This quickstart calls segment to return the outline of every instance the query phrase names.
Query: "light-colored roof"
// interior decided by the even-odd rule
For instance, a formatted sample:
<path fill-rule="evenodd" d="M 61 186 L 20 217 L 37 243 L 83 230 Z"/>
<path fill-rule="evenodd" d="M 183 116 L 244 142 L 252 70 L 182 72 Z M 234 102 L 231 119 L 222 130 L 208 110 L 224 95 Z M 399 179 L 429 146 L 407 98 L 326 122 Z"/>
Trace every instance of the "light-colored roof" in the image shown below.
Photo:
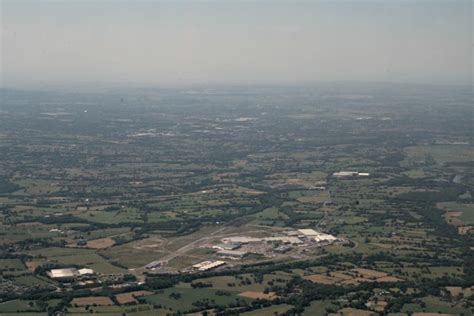
<path fill-rule="evenodd" d="M 326 234 L 322 234 L 317 236 L 316 237 L 315 235 L 314 240 L 318 242 L 323 241 L 333 241 L 337 239 L 337 238 L 331 235 Z"/>
<path fill-rule="evenodd" d="M 315 236 L 321 234 L 312 229 L 299 229 L 298 231 L 302 234 L 306 236 Z"/>
<path fill-rule="evenodd" d="M 205 271 L 210 269 L 215 268 L 224 264 L 226 263 L 223 261 L 205 261 L 194 265 L 193 264 L 193 268 L 197 269 L 201 271 Z"/>
<path fill-rule="evenodd" d="M 80 269 L 76 272 L 80 273 L 78 274 L 81 275 L 94 274 L 94 270 L 87 268 L 84 268 Z"/>
<path fill-rule="evenodd" d="M 333 173 L 333 176 L 339 177 L 348 176 L 354 176 L 358 174 L 358 172 L 354 171 L 341 171 Z"/>
<path fill-rule="evenodd" d="M 50 273 L 48 273 L 51 278 L 65 278 L 74 277 L 76 273 L 77 270 L 72 268 L 68 268 L 66 269 L 53 269 L 48 272 Z"/>

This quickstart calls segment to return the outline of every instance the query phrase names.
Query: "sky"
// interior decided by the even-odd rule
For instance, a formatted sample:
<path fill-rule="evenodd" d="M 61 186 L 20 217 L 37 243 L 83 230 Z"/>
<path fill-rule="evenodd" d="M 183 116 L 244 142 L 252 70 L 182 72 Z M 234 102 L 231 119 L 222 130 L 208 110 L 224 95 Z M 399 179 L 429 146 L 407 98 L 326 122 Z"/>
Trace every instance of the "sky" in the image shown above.
<path fill-rule="evenodd" d="M 274 0 L 159 0 L 155 1 L 71 0 L 44 1 L 40 0 L 0 0 L 1 17 L 0 26 L 1 48 L 0 84 L 5 87 L 15 87 L 51 84 L 145 84 L 149 85 L 204 84 L 293 84 L 342 81 L 454 84 L 472 84 L 473 45 L 472 26 L 473 13 L 471 0 L 329 0 L 322 1 Z"/>

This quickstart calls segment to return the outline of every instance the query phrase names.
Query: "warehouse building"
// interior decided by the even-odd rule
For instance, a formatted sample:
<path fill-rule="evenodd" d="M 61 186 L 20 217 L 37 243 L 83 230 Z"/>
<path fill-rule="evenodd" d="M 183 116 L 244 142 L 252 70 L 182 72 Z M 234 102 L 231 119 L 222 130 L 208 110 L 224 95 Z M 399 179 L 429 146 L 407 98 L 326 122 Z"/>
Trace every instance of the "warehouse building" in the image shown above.
<path fill-rule="evenodd" d="M 66 268 L 62 269 L 53 269 L 48 272 L 47 273 L 48 276 L 53 279 L 60 280 L 66 280 L 73 279 L 77 274 L 77 270 L 74 268 Z"/>
<path fill-rule="evenodd" d="M 209 260 L 211 261 L 206 261 L 193 265 L 193 269 L 200 271 L 207 271 L 216 268 L 225 264 L 225 262 L 223 261 L 213 261 Z"/>
<path fill-rule="evenodd" d="M 95 274 L 95 270 L 87 268 L 83 268 L 78 270 L 75 268 L 65 268 L 61 269 L 52 269 L 46 273 L 52 279 L 54 279 L 60 281 L 68 281 L 77 278 L 86 278 Z"/>
<path fill-rule="evenodd" d="M 302 235 L 306 237 L 310 237 L 319 235 L 321 233 L 314 231 L 316 230 L 310 229 L 299 229 L 298 232 Z"/>

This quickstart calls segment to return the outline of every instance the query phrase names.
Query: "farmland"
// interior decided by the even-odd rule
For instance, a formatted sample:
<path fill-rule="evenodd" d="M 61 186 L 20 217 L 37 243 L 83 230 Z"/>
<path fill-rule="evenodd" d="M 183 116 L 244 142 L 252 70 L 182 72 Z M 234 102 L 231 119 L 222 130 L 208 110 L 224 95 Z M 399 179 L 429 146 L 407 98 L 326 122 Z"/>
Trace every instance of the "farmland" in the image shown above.
<path fill-rule="evenodd" d="M 71 315 L 176 315 L 184 313 L 227 315 L 321 315 L 340 313 L 347 315 L 401 315 L 420 312 L 472 315 L 474 272 L 473 240 L 474 226 L 474 191 L 471 95 L 462 87 L 441 88 L 429 86 L 379 85 L 354 86 L 341 84 L 336 90 L 326 87 L 230 87 L 185 89 L 171 88 L 143 90 L 128 89 L 99 93 L 64 93 L 2 89 L 0 112 L 0 315 L 52 315 L 58 311 Z M 366 94 L 368 98 L 349 98 L 345 96 Z"/>

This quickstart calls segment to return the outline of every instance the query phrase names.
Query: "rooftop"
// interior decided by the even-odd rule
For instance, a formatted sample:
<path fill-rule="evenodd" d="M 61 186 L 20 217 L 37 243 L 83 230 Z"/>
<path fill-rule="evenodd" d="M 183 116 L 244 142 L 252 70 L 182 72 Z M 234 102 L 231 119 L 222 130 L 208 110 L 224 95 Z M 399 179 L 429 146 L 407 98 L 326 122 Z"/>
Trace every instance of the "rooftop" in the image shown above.
<path fill-rule="evenodd" d="M 48 275 L 52 278 L 70 278 L 75 276 L 77 272 L 78 271 L 74 268 L 67 268 L 63 269 L 53 269 L 48 272 Z"/>

